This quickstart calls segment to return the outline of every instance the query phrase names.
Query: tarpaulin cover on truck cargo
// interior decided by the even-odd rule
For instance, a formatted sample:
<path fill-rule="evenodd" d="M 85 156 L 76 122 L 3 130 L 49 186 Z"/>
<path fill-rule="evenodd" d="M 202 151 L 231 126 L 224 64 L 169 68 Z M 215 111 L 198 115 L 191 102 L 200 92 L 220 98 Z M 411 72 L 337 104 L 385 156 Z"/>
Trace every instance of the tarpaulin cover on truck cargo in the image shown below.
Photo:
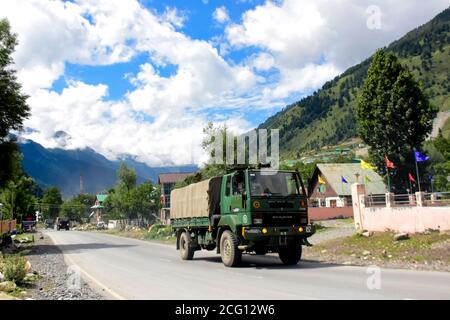
<path fill-rule="evenodd" d="M 190 185 L 183 188 L 172 190 L 170 202 L 171 203 L 170 214 L 171 219 L 202 217 L 209 217 L 214 214 L 220 214 L 220 192 L 222 177 L 217 177 Z"/>

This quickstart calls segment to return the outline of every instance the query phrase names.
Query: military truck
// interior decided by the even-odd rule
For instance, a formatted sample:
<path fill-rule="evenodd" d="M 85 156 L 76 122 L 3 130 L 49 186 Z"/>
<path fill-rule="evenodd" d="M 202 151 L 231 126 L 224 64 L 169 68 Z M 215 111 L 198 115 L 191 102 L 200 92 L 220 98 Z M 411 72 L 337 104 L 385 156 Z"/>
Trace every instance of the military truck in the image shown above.
<path fill-rule="evenodd" d="M 313 225 L 309 224 L 307 195 L 301 177 L 297 171 L 268 171 L 268 169 L 244 169 L 234 171 L 226 175 L 210 179 L 181 188 L 172 190 L 170 211 L 171 223 L 177 238 L 176 249 L 180 251 L 181 258 L 185 260 L 192 260 L 196 250 L 216 250 L 220 255 L 225 266 L 234 267 L 240 264 L 243 253 L 263 255 L 270 252 L 277 253 L 282 262 L 286 265 L 295 265 L 301 260 L 302 245 L 309 245 L 307 238 L 315 232 Z"/>

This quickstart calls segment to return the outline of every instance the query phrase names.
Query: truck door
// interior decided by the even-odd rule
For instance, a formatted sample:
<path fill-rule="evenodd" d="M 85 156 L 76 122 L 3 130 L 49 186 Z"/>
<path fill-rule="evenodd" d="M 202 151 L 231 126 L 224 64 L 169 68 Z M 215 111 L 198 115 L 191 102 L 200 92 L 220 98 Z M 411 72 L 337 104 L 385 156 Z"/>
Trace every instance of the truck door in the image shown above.
<path fill-rule="evenodd" d="M 231 212 L 236 214 L 242 211 L 243 211 L 245 205 L 244 200 L 244 194 L 246 190 L 245 179 L 245 173 L 242 171 L 240 171 L 235 173 L 232 177 L 231 182 Z"/>
<path fill-rule="evenodd" d="M 221 213 L 224 214 L 230 214 L 232 210 L 231 199 L 231 187 L 232 175 L 225 175 L 222 182 L 222 190 L 221 209 Z"/>

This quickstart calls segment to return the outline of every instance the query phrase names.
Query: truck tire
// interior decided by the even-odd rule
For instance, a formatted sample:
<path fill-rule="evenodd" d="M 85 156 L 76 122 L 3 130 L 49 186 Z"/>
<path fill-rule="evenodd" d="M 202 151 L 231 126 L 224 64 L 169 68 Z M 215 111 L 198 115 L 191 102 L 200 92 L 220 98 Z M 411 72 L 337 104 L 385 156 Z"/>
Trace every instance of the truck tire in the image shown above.
<path fill-rule="evenodd" d="M 301 243 L 297 241 L 293 241 L 286 247 L 284 247 L 280 248 L 278 252 L 280 260 L 282 261 L 284 265 L 296 265 L 301 259 L 302 251 L 302 247 Z"/>
<path fill-rule="evenodd" d="M 191 245 L 191 240 L 189 236 L 186 232 L 184 232 L 180 235 L 179 242 L 179 247 L 180 253 L 182 260 L 192 260 L 195 252 Z"/>
<path fill-rule="evenodd" d="M 241 261 L 242 257 L 242 252 L 238 248 L 238 239 L 231 231 L 227 230 L 222 233 L 220 240 L 220 246 L 221 258 L 224 265 L 228 267 L 235 267 L 239 265 Z"/>

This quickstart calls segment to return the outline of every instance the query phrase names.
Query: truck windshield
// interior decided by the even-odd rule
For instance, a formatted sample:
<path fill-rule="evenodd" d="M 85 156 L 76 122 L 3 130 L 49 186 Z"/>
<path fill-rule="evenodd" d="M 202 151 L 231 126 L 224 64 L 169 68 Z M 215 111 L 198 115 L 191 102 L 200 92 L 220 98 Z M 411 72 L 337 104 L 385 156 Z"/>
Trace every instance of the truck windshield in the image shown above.
<path fill-rule="evenodd" d="M 276 174 L 266 175 L 261 174 L 261 172 L 249 172 L 250 191 L 252 196 L 272 196 L 270 195 L 284 196 L 297 195 L 302 193 L 302 188 L 297 184 L 296 175 L 295 173 L 287 172 L 277 172 Z"/>

